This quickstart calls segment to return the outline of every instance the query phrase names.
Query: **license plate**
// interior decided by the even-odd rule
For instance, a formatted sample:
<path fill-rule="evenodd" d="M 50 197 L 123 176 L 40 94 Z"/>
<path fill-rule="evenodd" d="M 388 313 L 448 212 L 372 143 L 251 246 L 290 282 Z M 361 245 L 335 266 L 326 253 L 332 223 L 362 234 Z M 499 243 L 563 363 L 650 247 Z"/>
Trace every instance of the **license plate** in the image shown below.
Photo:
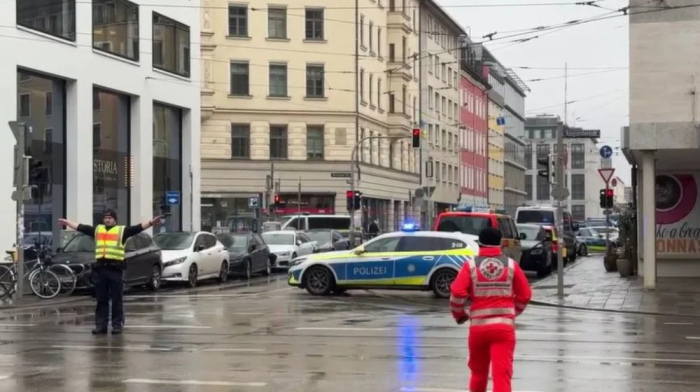
<path fill-rule="evenodd" d="M 70 277 L 62 277 L 64 278 L 59 278 L 60 282 L 63 283 L 73 283 L 73 281 L 74 279 Z"/>

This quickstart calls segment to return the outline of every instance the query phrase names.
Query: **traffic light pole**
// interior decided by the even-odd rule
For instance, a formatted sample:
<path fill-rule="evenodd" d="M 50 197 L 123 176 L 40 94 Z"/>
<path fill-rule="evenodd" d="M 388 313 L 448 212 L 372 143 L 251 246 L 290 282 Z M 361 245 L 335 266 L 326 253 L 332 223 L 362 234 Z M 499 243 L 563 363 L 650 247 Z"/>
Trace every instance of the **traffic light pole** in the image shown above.
<path fill-rule="evenodd" d="M 557 257 L 558 261 L 557 266 L 557 292 L 559 298 L 564 298 L 564 292 L 563 290 L 564 286 L 563 277 L 564 273 L 563 268 L 563 249 L 566 245 L 564 234 L 564 227 L 563 212 L 562 197 L 557 197 L 557 230 L 560 235 L 558 236 L 557 241 L 561 238 L 563 244 L 559 244 L 558 248 Z M 559 196 L 562 196 L 564 185 L 564 142 L 563 138 L 564 128 L 564 124 L 559 121 L 557 132 L 557 144 L 556 167 L 556 186 L 559 190 Z"/>
<path fill-rule="evenodd" d="M 611 208 L 606 208 L 605 212 L 606 216 L 606 254 L 609 254 L 610 244 L 610 209 Z M 607 199 L 608 192 L 610 188 L 609 187 L 609 181 L 607 181 L 605 190 L 606 198 Z M 610 207 L 610 205 L 605 206 Z"/>
<path fill-rule="evenodd" d="M 359 140 L 355 145 L 351 153 L 350 181 L 350 189 L 354 196 L 355 190 L 355 169 L 356 165 L 359 166 L 359 162 L 357 162 L 357 151 L 358 147 L 368 140 L 375 139 L 393 139 L 395 140 L 408 138 L 412 138 L 412 136 L 369 136 Z M 355 230 L 356 226 L 355 224 L 354 209 L 349 211 L 351 216 L 350 227 L 349 239 L 352 246 L 355 246 Z"/>

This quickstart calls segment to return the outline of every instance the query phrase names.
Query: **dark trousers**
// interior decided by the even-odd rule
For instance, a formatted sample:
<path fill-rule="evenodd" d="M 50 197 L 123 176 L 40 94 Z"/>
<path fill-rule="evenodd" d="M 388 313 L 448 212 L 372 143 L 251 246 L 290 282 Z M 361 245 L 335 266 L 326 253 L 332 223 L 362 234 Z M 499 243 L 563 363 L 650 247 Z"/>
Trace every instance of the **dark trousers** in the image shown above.
<path fill-rule="evenodd" d="M 124 270 L 116 268 L 99 267 L 94 270 L 95 278 L 95 294 L 97 303 L 95 315 L 95 321 L 97 329 L 106 329 L 109 323 L 110 301 L 111 299 L 112 323 L 112 327 L 118 329 L 122 328 L 124 324 L 123 299 L 123 278 Z"/>

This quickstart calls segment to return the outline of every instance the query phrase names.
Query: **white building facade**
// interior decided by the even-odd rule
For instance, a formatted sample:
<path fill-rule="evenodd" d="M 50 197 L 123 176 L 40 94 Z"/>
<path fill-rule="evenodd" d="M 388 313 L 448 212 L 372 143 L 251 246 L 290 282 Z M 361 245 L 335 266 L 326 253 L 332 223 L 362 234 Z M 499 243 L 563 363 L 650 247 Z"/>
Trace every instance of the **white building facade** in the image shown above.
<path fill-rule="evenodd" d="M 597 139 L 565 139 L 565 148 L 568 152 L 564 185 L 570 190 L 570 196 L 565 202 L 564 206 L 571 214 L 574 220 L 582 221 L 588 218 L 604 218 L 604 210 L 600 208 L 600 191 L 605 185 L 598 171 L 600 167 L 600 158 L 597 147 Z M 546 158 L 556 151 L 556 137 L 558 117 L 550 116 L 527 117 L 526 128 L 525 165 L 527 169 L 525 175 L 526 205 L 534 205 L 553 204 L 555 202 L 551 195 L 551 186 L 544 177 L 538 175 L 539 170 L 545 169 L 544 165 L 538 167 L 538 159 Z"/>
<path fill-rule="evenodd" d="M 15 140 L 7 125 L 9 121 L 17 121 L 31 127 L 30 185 L 34 186 L 33 199 L 24 202 L 24 232 L 51 232 L 56 239 L 61 231 L 56 220 L 63 217 L 88 224 L 101 220 L 101 212 L 108 208 L 116 210 L 121 224 L 135 224 L 162 212 L 171 212 L 170 220 L 156 231 L 190 230 L 199 228 L 199 188 L 200 96 L 196 81 L 200 76 L 199 61 L 193 61 L 192 53 L 199 53 L 198 37 L 200 16 L 189 9 L 190 2 L 183 0 L 123 1 L 24 0 L 5 4 L 0 19 L 0 24 L 17 27 L 5 30 L 0 41 L 0 52 L 6 54 L 0 64 L 0 125 L 6 129 L 0 133 L 0 194 L 5 202 L 0 203 L 0 216 L 4 222 L 16 222 L 15 206 L 10 199 L 13 188 L 13 147 Z M 0 240 L 6 247 L 15 242 L 15 225 L 7 224 L 0 227 Z M 53 241 L 54 247 L 61 246 L 60 241 Z M 171 202 L 164 200 L 169 191 Z"/>
<path fill-rule="evenodd" d="M 436 211 L 440 211 L 457 204 L 460 197 L 460 166 L 461 166 L 459 137 L 461 117 L 460 102 L 460 87 L 461 83 L 460 62 L 461 55 L 460 38 L 466 34 L 458 23 L 433 1 L 423 1 L 421 8 L 421 25 L 420 46 L 421 66 L 420 70 L 421 80 L 421 126 L 422 130 L 428 134 L 428 142 L 422 156 L 434 168 L 432 178 L 427 179 L 427 185 L 436 187 L 431 198 Z"/>

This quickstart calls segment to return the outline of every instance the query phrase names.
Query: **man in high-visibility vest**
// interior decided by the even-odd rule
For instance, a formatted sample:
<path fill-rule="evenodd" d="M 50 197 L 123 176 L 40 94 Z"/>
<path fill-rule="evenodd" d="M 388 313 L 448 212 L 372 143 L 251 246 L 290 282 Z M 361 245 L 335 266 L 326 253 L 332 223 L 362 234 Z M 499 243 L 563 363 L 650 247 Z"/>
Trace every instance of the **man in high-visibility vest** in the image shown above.
<path fill-rule="evenodd" d="M 470 377 L 469 392 L 486 392 L 490 365 L 492 370 L 493 392 L 511 392 L 511 383 L 513 371 L 513 360 L 516 341 L 514 317 L 521 314 L 531 299 L 532 293 L 525 275 L 516 261 L 503 255 L 501 248 L 502 236 L 500 230 L 493 228 L 485 228 L 479 234 L 479 255 L 465 263 L 451 286 L 451 294 L 450 303 L 452 315 L 459 325 L 471 320 L 468 340 Z"/>
<path fill-rule="evenodd" d="M 124 259 L 125 251 L 124 245 L 129 238 L 136 235 L 158 223 L 163 222 L 163 216 L 158 216 L 146 222 L 132 226 L 117 225 L 117 215 L 114 210 L 108 209 L 103 214 L 103 223 L 95 227 L 74 222 L 64 219 L 59 219 L 59 224 L 69 227 L 95 239 L 95 255 L 96 261 L 93 272 L 94 289 L 97 302 L 95 314 L 95 320 L 96 328 L 91 332 L 96 335 L 106 334 L 108 330 L 110 306 L 111 299 L 112 323 L 112 334 L 121 334 L 124 323 L 123 301 L 123 277 L 126 264 Z"/>

